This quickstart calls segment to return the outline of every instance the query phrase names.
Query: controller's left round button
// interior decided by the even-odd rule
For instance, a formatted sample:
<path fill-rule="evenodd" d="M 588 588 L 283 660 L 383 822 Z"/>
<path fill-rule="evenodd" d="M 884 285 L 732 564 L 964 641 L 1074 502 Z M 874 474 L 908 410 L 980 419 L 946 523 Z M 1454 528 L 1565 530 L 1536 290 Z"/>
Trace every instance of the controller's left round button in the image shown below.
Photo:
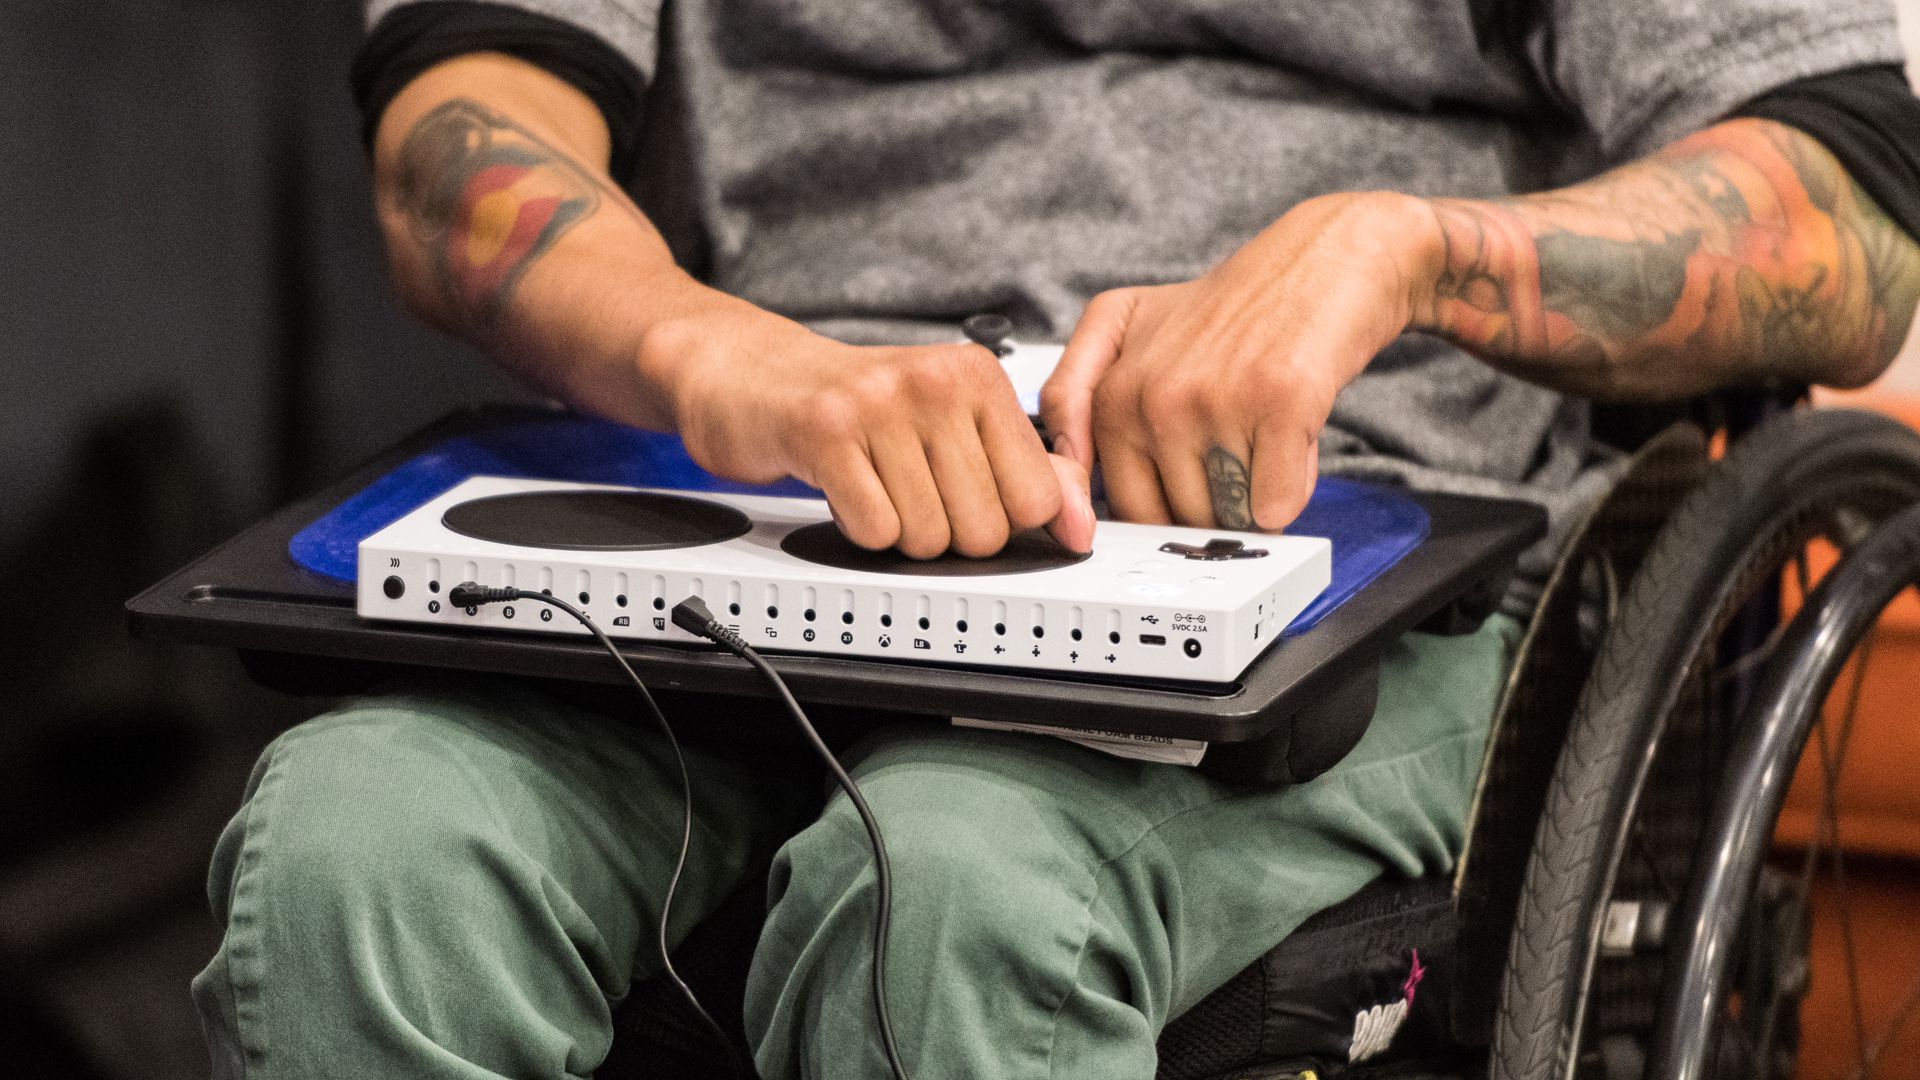
<path fill-rule="evenodd" d="M 390 599 L 400 599 L 405 592 L 406 586 L 404 580 L 395 574 L 386 578 L 383 584 L 384 594 Z"/>

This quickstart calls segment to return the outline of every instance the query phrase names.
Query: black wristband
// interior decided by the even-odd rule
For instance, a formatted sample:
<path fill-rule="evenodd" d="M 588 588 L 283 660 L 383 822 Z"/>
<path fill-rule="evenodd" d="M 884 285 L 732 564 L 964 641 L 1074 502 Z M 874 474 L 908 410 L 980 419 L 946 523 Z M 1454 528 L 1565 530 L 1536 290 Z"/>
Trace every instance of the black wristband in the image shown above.
<path fill-rule="evenodd" d="M 487 51 L 503 53 L 541 67 L 579 89 L 600 109 L 610 133 L 610 175 L 621 184 L 629 182 L 637 162 L 644 80 L 634 64 L 605 40 L 576 25 L 517 8 L 474 0 L 424 0 L 393 9 L 374 26 L 353 61 L 351 78 L 354 95 L 361 114 L 362 138 L 370 146 L 382 112 L 409 82 L 433 64 L 464 54 Z"/>

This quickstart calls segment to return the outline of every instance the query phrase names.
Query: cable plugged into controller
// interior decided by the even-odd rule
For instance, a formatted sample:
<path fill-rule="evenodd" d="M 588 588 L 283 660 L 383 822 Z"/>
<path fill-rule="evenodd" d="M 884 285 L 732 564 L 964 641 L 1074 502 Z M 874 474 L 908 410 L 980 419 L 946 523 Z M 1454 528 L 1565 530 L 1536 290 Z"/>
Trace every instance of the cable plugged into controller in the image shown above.
<path fill-rule="evenodd" d="M 588 630 L 625 674 L 668 743 L 678 774 L 683 800 L 682 833 L 671 876 L 667 884 L 656 929 L 656 947 L 663 971 L 725 1053 L 731 1075 L 737 1078 L 743 1075 L 738 1051 L 731 1036 L 710 1015 L 674 967 L 670 953 L 668 930 L 672 913 L 672 907 L 690 850 L 694 808 L 691 782 L 677 737 L 647 687 L 611 640 L 585 612 L 567 602 L 543 592 L 530 592 L 511 587 L 487 587 L 468 580 L 452 587 L 447 594 L 450 603 L 462 607 L 523 600 L 548 604 L 569 613 Z"/>
<path fill-rule="evenodd" d="M 699 596 L 690 596 L 674 606 L 671 612 L 671 620 L 676 627 L 691 634 L 712 640 L 739 655 L 752 651 L 743 638 L 716 619 Z"/>
<path fill-rule="evenodd" d="M 699 596 L 690 596 L 673 607 L 672 623 L 686 632 L 713 641 L 744 659 L 768 680 L 830 773 L 854 806 L 867 833 L 876 863 L 876 916 L 873 935 L 872 986 L 877 1023 L 889 1069 L 894 1080 L 909 1080 L 897 1048 L 888 1008 L 886 976 L 892 889 L 890 867 L 879 825 L 855 782 L 829 749 L 777 672 L 738 635 L 716 619 Z M 678 769 L 685 807 L 680 847 L 662 905 L 656 943 L 664 971 L 725 1051 L 734 1075 L 741 1075 L 732 1039 L 711 1017 L 676 971 L 669 955 L 667 931 L 672 905 L 690 848 L 693 812 L 691 784 L 676 736 L 643 682 L 608 636 L 580 609 L 546 593 L 525 591 L 512 587 L 488 587 L 469 581 L 454 585 L 448 592 L 449 602 L 461 608 L 521 600 L 545 603 L 566 611 L 590 631 L 635 687 L 670 745 Z"/>
<path fill-rule="evenodd" d="M 713 616 L 700 596 L 690 596 L 674 606 L 671 614 L 674 625 L 689 633 L 711 640 L 748 662 L 770 683 L 818 756 L 857 811 L 866 832 L 876 861 L 876 908 L 872 946 L 871 977 L 876 1020 L 889 1069 L 894 1080 L 907 1080 L 907 1073 L 896 1044 L 889 1011 L 886 976 L 892 901 L 892 886 L 890 866 L 879 825 L 857 785 L 830 750 L 778 673 L 742 638 Z"/>
<path fill-rule="evenodd" d="M 486 604 L 519 600 L 528 595 L 513 587 L 485 587 L 472 582 L 463 582 L 452 587 L 448 593 L 448 600 L 455 608 L 475 607 Z"/>

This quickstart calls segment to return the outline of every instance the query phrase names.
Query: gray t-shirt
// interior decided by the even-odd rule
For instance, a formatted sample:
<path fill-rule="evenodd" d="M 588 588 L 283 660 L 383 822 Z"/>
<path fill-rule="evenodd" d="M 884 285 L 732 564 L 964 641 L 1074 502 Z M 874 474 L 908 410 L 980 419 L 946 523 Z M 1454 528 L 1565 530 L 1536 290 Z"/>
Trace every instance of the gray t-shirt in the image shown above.
<path fill-rule="evenodd" d="M 1560 185 L 1649 152 L 1793 78 L 1903 58 L 1891 6 L 1878 0 L 760 0 L 511 0 L 597 34 L 629 58 L 649 81 L 637 196 L 688 267 L 716 286 L 851 342 L 954 340 L 958 320 L 981 310 L 1010 314 L 1025 340 L 1065 340 L 1089 297 L 1109 287 L 1177 281 L 1201 274 L 1299 201 L 1324 192 L 1387 188 L 1420 195 L 1496 196 Z M 1606 486 L 1610 458 L 1590 440 L 1584 404 L 1500 373 L 1440 340 L 1411 334 L 1391 345 L 1338 398 L 1322 444 L 1323 472 L 1396 478 L 1423 488 L 1531 498 L 1552 511 L 1554 536 L 1528 554 L 1511 607 L 1526 609 L 1563 533 Z M 370 0 L 371 20 L 410 0 Z"/>

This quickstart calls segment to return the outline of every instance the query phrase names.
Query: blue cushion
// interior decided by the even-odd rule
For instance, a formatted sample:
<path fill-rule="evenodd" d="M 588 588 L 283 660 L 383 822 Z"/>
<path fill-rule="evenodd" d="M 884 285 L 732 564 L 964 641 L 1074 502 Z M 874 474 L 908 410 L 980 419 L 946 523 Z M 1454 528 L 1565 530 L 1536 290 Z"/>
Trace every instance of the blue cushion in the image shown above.
<path fill-rule="evenodd" d="M 358 542 L 471 476 L 492 475 L 702 491 L 818 498 L 818 491 L 791 479 L 764 486 L 739 484 L 715 477 L 694 464 L 677 437 L 569 415 L 503 422 L 476 434 L 451 437 L 393 469 L 298 532 L 289 542 L 289 553 L 298 566 L 347 583 L 356 579 Z M 1287 531 L 1297 535 L 1326 537 L 1332 541 L 1332 585 L 1288 626 L 1285 637 L 1303 632 L 1418 545 L 1428 535 L 1429 517 L 1421 506 L 1393 487 L 1322 477 L 1307 508 Z"/>

